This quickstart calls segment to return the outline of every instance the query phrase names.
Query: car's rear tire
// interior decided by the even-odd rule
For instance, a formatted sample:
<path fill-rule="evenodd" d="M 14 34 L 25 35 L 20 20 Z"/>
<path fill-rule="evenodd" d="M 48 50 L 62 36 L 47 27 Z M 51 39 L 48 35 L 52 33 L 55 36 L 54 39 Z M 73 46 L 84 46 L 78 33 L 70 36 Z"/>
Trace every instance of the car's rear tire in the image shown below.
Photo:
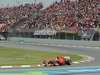
<path fill-rule="evenodd" d="M 67 61 L 65 61 L 65 65 L 71 65 L 72 62 L 69 60 Z"/>

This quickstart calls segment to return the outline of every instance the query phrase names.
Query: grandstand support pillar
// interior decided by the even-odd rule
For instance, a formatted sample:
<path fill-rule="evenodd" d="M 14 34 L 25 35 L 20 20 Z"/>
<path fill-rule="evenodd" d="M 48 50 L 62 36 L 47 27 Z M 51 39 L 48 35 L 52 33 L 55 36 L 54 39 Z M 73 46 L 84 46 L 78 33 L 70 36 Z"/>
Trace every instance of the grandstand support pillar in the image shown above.
<path fill-rule="evenodd" d="M 75 37 L 73 33 L 73 40 L 75 40 Z"/>
<path fill-rule="evenodd" d="M 67 34 L 65 32 L 65 39 L 67 39 Z"/>
<path fill-rule="evenodd" d="M 53 38 L 51 39 L 56 39 L 56 34 L 53 35 L 55 36 L 52 35 Z"/>
<path fill-rule="evenodd" d="M 99 39 L 98 39 L 100 42 L 100 31 L 99 34 Z"/>

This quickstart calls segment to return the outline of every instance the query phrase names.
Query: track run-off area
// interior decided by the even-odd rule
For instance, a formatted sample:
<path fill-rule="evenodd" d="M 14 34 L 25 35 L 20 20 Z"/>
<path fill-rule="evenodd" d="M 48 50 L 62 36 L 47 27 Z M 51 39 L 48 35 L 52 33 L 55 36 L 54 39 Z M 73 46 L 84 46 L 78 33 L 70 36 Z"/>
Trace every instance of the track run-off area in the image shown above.
<path fill-rule="evenodd" d="M 43 68 L 12 68 L 8 69 L 10 68 L 5 69 L 5 68 L 0 69 L 1 70 L 0 75 L 12 75 L 10 74 L 17 75 L 33 75 L 31 74 L 36 75 L 34 74 L 39 75 L 79 75 L 77 74 L 82 75 L 100 75 L 100 50 L 99 45 L 100 47 L 100 42 L 96 41 L 77 41 L 71 40 L 73 41 L 69 40 L 57 40 L 45 39 L 41 39 L 19 38 L 9 38 L 9 40 L 7 41 L 0 41 L 0 45 L 1 47 L 18 48 L 23 48 L 27 49 L 26 48 L 38 50 L 45 51 L 56 50 L 60 52 L 65 52 L 74 53 L 82 55 L 86 55 L 90 56 L 94 58 L 93 61 L 89 62 L 86 62 L 77 64 L 73 64 L 70 66 L 53 67 L 47 68 L 41 67 Z M 11 72 L 6 72 L 6 70 L 8 70 Z"/>

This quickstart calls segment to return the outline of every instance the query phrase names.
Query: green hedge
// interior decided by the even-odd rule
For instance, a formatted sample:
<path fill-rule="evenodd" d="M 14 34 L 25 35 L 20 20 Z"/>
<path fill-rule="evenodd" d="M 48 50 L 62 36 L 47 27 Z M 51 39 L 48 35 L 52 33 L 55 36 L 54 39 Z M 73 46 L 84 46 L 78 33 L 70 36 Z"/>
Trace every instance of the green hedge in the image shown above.
<path fill-rule="evenodd" d="M 36 38 L 44 38 L 45 40 L 45 38 L 58 39 L 62 39 L 75 40 L 80 40 L 80 35 L 79 37 L 78 33 L 69 33 L 61 32 L 57 32 L 56 35 L 33 35 L 33 32 L 18 32 L 14 33 L 9 33 L 9 36 L 21 37 L 25 37 Z"/>
<path fill-rule="evenodd" d="M 58 32 L 54 37 L 54 39 L 63 39 L 76 40 L 80 40 L 80 35 L 79 37 L 78 33 L 68 33 L 62 32 Z"/>

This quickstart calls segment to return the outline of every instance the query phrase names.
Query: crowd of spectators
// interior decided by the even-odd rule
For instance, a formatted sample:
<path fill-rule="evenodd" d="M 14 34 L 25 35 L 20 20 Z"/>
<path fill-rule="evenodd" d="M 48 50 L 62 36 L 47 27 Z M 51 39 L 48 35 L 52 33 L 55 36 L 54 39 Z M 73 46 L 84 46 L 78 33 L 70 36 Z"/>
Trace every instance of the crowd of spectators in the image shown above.
<path fill-rule="evenodd" d="M 24 32 L 28 31 L 29 32 L 33 32 L 38 30 L 49 29 L 54 30 L 58 32 L 70 32 L 75 33 L 80 31 L 89 31 L 89 30 L 94 28 L 98 25 L 97 14 L 97 10 L 96 6 L 98 2 L 95 0 L 62 0 L 59 2 L 55 2 L 51 5 L 48 7 L 44 9 L 42 3 L 34 4 L 36 3 L 30 4 L 28 4 L 17 6 L 5 8 L 0 8 L 0 21 L 2 21 L 3 19 L 4 23 L 0 26 L 0 31 L 3 31 L 8 29 L 12 27 L 13 28 L 14 26 L 16 30 L 20 32 Z"/>
<path fill-rule="evenodd" d="M 51 27 L 57 31 L 66 32 L 66 31 L 69 32 L 77 32 L 78 26 L 77 26 L 76 11 L 76 4 L 77 6 L 76 1 L 74 2 L 69 1 L 71 0 L 62 0 L 59 2 L 55 2 L 53 5 L 49 6 L 46 10 L 45 8 L 46 14 L 44 15 L 48 16 L 45 18 L 49 18 L 52 23 L 51 22 Z"/>
<path fill-rule="evenodd" d="M 97 18 L 96 6 L 96 2 L 97 4 L 96 0 L 79 0 L 78 11 L 79 27 L 80 25 L 81 30 L 83 30 L 83 32 L 87 32 L 91 31 L 91 29 L 95 28 L 95 27 L 97 23 L 96 20 L 97 22 L 96 16 Z"/>
<path fill-rule="evenodd" d="M 0 27 L 0 30 L 3 30 L 1 31 L 9 29 L 10 27 L 19 26 L 16 24 L 20 24 L 19 28 L 17 29 L 21 30 L 21 26 L 22 27 L 26 28 L 24 27 L 28 28 L 30 26 L 26 27 L 28 23 L 32 22 L 32 21 L 31 17 L 33 18 L 33 22 L 36 18 L 36 17 L 32 17 L 36 12 L 39 12 L 41 10 L 42 6 L 42 4 L 40 3 L 38 4 L 28 4 L 17 6 L 12 7 L 0 8 L 0 21 L 4 23 L 3 24 L 5 23 L 7 25 L 3 28 L 5 29 L 2 29 L 3 26 Z M 24 22 L 24 19 L 28 19 L 26 20 Z"/>

